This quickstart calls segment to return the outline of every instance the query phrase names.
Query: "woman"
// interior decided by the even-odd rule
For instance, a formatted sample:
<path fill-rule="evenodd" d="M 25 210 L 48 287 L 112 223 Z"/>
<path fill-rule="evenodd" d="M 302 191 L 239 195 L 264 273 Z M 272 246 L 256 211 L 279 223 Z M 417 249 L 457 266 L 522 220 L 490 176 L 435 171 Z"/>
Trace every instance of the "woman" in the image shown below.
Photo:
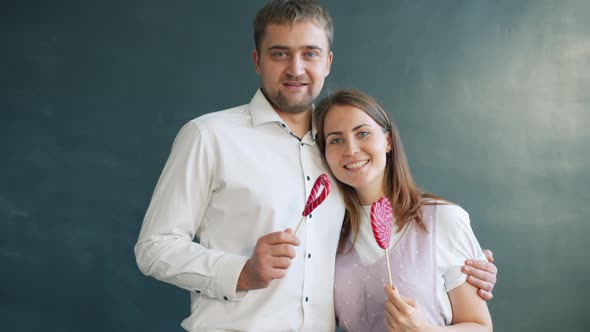
<path fill-rule="evenodd" d="M 465 259 L 485 259 L 480 247 L 470 228 L 468 214 L 458 206 L 419 189 L 412 179 L 398 132 L 394 124 L 378 102 L 364 93 L 353 90 L 338 90 L 321 101 L 314 111 L 317 132 L 317 143 L 343 194 L 347 209 L 340 240 L 339 254 L 337 258 L 335 284 L 335 307 L 339 326 L 346 331 L 438 331 L 492 331 L 492 323 L 486 302 L 477 295 L 477 289 L 465 281 L 467 277 L 459 270 Z M 373 236 L 369 217 L 371 204 L 385 195 L 392 204 L 394 223 L 389 250 L 394 288 L 385 287 L 387 274 L 383 250 L 377 246 Z"/>

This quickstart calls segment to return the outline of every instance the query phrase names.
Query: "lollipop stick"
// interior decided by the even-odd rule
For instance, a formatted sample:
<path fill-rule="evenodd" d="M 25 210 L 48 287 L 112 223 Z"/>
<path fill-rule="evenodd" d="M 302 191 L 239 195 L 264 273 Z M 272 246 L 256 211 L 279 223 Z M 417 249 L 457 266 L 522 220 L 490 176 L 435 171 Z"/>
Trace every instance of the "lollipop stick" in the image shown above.
<path fill-rule="evenodd" d="M 391 275 L 391 271 L 389 257 L 387 250 L 388 249 L 384 249 L 386 259 L 388 274 L 389 279 L 390 287 L 393 288 L 393 284 Z"/>
<path fill-rule="evenodd" d="M 297 226 L 293 234 L 296 235 L 297 232 L 301 224 L 305 218 L 305 216 L 302 216 L 302 217 Z"/>

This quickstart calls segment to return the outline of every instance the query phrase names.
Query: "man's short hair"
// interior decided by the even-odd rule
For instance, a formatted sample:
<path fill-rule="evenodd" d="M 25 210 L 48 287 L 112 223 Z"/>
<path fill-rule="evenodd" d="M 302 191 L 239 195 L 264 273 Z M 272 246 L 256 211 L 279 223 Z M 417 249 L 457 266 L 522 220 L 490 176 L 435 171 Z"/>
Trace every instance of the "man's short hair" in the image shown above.
<path fill-rule="evenodd" d="M 334 31 L 332 18 L 326 9 L 320 5 L 317 1 L 311 0 L 273 0 L 260 10 L 255 17 L 253 22 L 254 30 L 254 36 L 256 49 L 260 54 L 260 44 L 265 32 L 266 27 L 271 24 L 290 24 L 302 22 L 312 22 L 323 28 L 328 40 L 329 49 L 331 49 Z"/>

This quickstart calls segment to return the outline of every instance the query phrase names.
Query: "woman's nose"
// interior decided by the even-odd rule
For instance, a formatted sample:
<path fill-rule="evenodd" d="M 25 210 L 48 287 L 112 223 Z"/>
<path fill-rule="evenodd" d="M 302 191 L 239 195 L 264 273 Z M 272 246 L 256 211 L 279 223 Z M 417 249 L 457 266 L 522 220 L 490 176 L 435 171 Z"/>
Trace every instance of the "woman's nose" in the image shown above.
<path fill-rule="evenodd" d="M 345 151 L 346 155 L 353 155 L 359 151 L 359 148 L 357 142 L 353 140 L 347 140 L 346 144 L 345 145 Z"/>

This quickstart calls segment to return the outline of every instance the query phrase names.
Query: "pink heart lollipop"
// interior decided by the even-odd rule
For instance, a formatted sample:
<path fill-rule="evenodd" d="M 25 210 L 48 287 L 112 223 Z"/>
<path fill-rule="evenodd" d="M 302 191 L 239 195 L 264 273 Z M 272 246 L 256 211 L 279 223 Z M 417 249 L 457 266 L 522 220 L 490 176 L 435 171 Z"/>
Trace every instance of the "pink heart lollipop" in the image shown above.
<path fill-rule="evenodd" d="M 307 201 L 304 209 L 302 213 L 302 217 L 295 230 L 293 234 L 296 234 L 301 224 L 306 217 L 318 206 L 324 201 L 330 192 L 331 182 L 326 174 L 322 174 L 315 181 Z M 322 185 L 323 188 L 321 192 L 318 191 Z"/>
<path fill-rule="evenodd" d="M 392 224 L 392 211 L 390 201 L 385 197 L 381 197 L 378 201 L 373 203 L 371 207 L 371 224 L 374 236 L 378 245 L 383 249 L 387 249 L 390 243 Z"/>
<path fill-rule="evenodd" d="M 371 207 L 371 224 L 374 236 L 378 245 L 383 249 L 384 249 L 389 277 L 390 286 L 393 288 L 389 258 L 387 250 L 389 246 L 391 237 L 393 215 L 392 214 L 392 210 L 390 202 L 386 197 L 381 197 L 378 201 L 373 203 Z"/>

